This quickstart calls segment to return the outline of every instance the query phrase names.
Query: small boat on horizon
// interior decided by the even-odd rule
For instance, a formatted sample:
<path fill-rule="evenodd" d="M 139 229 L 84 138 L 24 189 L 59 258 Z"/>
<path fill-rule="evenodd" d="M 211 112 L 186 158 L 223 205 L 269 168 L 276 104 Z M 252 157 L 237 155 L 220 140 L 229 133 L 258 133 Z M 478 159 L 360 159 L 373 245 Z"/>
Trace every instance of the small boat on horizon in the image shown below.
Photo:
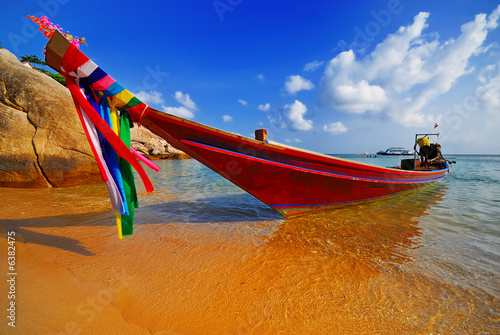
<path fill-rule="evenodd" d="M 286 217 L 290 217 L 379 199 L 426 186 L 443 178 L 449 167 L 446 161 L 437 162 L 421 169 L 416 158 L 403 166 L 389 168 L 358 162 L 317 153 L 269 141 L 265 129 L 257 130 L 255 139 L 241 136 L 156 110 L 145 104 L 119 85 L 91 60 L 67 41 L 63 35 L 56 32 L 49 41 L 46 47 L 46 63 L 58 72 L 65 72 L 67 78 L 75 78 L 81 89 L 71 92 L 76 100 L 86 99 L 82 92 L 95 94 L 96 100 L 106 96 L 121 113 L 127 113 L 133 122 L 141 124 L 173 145 L 229 181 L 255 197 Z M 91 104 L 83 103 L 88 106 L 77 105 L 84 113 L 86 108 L 92 109 Z M 99 120 L 97 127 L 102 126 Z"/>
<path fill-rule="evenodd" d="M 403 147 L 390 147 L 384 151 L 378 151 L 377 154 L 380 155 L 413 155 L 413 151 L 412 153 L 411 150 L 406 149 Z"/>

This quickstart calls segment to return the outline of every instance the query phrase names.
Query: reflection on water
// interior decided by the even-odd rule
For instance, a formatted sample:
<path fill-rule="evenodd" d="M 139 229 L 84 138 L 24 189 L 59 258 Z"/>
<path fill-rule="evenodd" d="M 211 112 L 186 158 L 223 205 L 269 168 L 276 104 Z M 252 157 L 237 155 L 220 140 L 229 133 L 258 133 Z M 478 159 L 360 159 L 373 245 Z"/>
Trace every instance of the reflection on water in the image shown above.
<path fill-rule="evenodd" d="M 104 189 L 74 190 L 82 196 L 78 208 L 67 209 L 69 194 L 52 190 L 50 196 L 31 201 L 30 206 L 38 206 L 41 218 L 17 204 L 22 213 L 0 216 L 0 224 L 23 233 L 32 256 L 41 260 L 50 260 L 67 269 L 80 281 L 107 282 L 117 293 L 112 300 L 127 323 L 157 334 L 310 334 L 499 333 L 498 271 L 494 235 L 487 234 L 488 229 L 495 231 L 494 223 L 485 211 L 467 215 L 465 209 L 449 208 L 449 198 L 454 196 L 449 182 L 439 183 L 419 191 L 381 201 L 286 220 L 274 211 L 191 160 L 179 161 L 162 161 L 163 171 L 151 176 L 158 191 L 142 200 L 136 223 L 138 231 L 129 243 L 118 240 Z M 475 231 L 462 228 L 477 215 L 484 215 L 486 224 Z M 72 320 L 81 301 L 76 301 L 68 308 L 58 312 Z M 479 242 L 479 236 L 492 243 L 490 251 Z M 446 212 L 459 212 L 454 224 Z M 15 202 L 16 192 L 9 195 L 11 203 Z M 70 288 L 64 296 L 73 296 Z M 460 233 L 471 238 L 459 238 Z"/>

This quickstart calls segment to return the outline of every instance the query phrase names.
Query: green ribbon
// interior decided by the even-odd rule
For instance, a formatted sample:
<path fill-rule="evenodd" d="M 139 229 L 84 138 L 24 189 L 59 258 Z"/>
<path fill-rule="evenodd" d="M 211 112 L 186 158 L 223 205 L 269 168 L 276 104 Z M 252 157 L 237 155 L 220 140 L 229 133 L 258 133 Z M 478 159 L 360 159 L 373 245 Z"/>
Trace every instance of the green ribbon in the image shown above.
<path fill-rule="evenodd" d="M 132 235 L 133 231 L 134 216 L 135 208 L 139 208 L 138 200 L 135 183 L 132 166 L 124 159 L 120 157 L 119 163 L 123 181 L 126 199 L 130 215 L 122 215 L 122 232 L 123 236 Z M 120 121 L 120 138 L 126 146 L 130 149 L 131 139 L 130 134 L 130 130 L 134 125 L 127 111 L 121 110 L 119 119 Z"/>

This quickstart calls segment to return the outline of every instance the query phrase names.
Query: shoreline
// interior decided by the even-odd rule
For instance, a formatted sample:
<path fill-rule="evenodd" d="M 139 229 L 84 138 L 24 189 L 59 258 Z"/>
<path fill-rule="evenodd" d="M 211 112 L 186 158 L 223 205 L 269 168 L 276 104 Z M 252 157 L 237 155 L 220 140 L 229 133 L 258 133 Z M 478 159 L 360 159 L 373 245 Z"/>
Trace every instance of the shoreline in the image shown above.
<path fill-rule="evenodd" d="M 105 185 L 100 184 L 48 189 L 10 189 L 0 193 L 0 236 L 13 229 L 19 235 L 17 257 L 19 265 L 16 285 L 17 311 L 16 328 L 26 333 L 80 333 L 167 334 L 217 334 L 336 333 L 340 334 L 465 333 L 496 332 L 498 304 L 497 271 L 489 266 L 499 262 L 485 253 L 496 241 L 488 231 L 495 231 L 498 207 L 488 207 L 492 213 L 480 211 L 495 200 L 498 192 L 489 179 L 483 182 L 490 196 L 481 203 L 464 208 L 461 179 L 451 178 L 430 188 L 404 196 L 293 219 L 284 220 L 252 197 L 223 182 L 211 171 L 192 161 L 164 161 L 159 165 L 165 168 L 153 178 L 158 191 L 142 202 L 136 218 L 138 231 L 129 240 L 119 241 Z M 480 210 L 474 218 L 483 218 L 484 232 L 467 229 L 475 209 Z M 459 234 L 472 234 L 478 238 L 490 239 L 491 243 L 475 243 Z M 1 285 L 1 302 L 6 299 L 5 285 Z M 139 184 L 138 194 L 146 196 L 143 185 Z M 0 240 L 0 250 L 7 246 L 3 236 Z M 477 198 L 480 193 L 466 187 Z M 5 318 L 0 333 L 8 325 Z M 4 249 L 0 262 L 6 262 Z"/>

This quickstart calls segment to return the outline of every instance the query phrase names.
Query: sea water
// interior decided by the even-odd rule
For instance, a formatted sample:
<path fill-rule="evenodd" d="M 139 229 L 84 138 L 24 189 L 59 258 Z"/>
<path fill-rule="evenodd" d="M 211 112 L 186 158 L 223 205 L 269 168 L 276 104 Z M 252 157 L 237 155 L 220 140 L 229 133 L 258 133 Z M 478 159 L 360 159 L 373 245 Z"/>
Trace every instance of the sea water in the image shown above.
<path fill-rule="evenodd" d="M 89 281 L 107 283 L 113 288 L 109 302 L 129 324 L 155 334 L 405 334 L 499 334 L 500 327 L 500 156 L 479 156 L 457 155 L 445 179 L 421 190 L 379 201 L 287 219 L 194 160 L 157 160 L 162 171 L 149 173 L 156 190 L 148 196 L 138 181 L 141 208 L 136 211 L 136 232 L 129 241 L 118 241 L 106 189 L 95 185 L 63 189 L 35 190 L 2 189 L 0 225 L 22 234 L 29 253 L 36 259 L 53 262 L 76 276 L 72 286 Z M 62 327 L 70 321 L 80 326 L 103 322 L 97 317 L 89 321 L 79 313 L 82 301 L 76 301 L 59 312 Z M 349 155 L 342 157 L 380 166 L 397 166 L 400 157 L 368 157 Z M 49 321 L 35 315 L 43 309 L 34 305 L 31 317 L 40 328 Z M 53 332 L 64 331 L 55 325 L 49 327 Z M 30 304 L 30 297 L 24 297 L 26 304 Z M 21 205 L 21 198 L 30 204 Z"/>

